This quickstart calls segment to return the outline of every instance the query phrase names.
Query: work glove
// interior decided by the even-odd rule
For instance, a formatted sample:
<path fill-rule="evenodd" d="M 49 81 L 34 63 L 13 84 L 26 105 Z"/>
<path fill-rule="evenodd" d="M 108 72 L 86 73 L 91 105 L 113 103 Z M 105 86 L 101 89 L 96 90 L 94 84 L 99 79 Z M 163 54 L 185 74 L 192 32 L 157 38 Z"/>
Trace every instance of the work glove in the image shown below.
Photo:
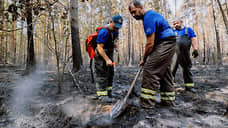
<path fill-rule="evenodd" d="M 194 50 L 192 53 L 192 56 L 195 58 L 199 55 L 198 50 Z"/>

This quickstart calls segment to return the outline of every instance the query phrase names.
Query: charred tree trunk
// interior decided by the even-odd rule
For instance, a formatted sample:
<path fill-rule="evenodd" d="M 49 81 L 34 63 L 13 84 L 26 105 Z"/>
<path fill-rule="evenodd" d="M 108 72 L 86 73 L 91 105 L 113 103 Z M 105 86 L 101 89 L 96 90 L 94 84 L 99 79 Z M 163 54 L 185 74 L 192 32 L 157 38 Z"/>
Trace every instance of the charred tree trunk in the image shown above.
<path fill-rule="evenodd" d="M 219 32 L 217 28 L 216 14 L 215 13 L 214 5 L 213 1 L 215 0 L 212 0 L 212 9 L 213 13 L 214 25 L 216 34 L 217 48 L 217 63 L 218 65 L 222 65 L 222 59 L 221 54 L 220 41 Z"/>
<path fill-rule="evenodd" d="M 82 64 L 82 59 L 80 43 L 79 33 L 79 29 L 78 14 L 78 0 L 70 0 L 70 7 L 71 23 L 71 29 L 72 45 L 72 51 L 73 63 L 73 67 L 72 71 L 75 72 L 79 70 Z"/>
<path fill-rule="evenodd" d="M 28 40 L 27 53 L 27 63 L 26 67 L 27 71 L 31 70 L 31 69 L 35 68 L 35 60 L 34 45 L 33 32 L 32 17 L 32 6 L 30 2 L 30 0 L 26 0 L 26 10 L 27 18 L 26 16 L 27 24 L 27 36 Z"/>
<path fill-rule="evenodd" d="M 203 49 L 204 51 L 203 54 L 204 52 L 203 57 L 203 63 L 206 64 L 206 45 L 205 32 L 203 30 L 203 47 L 204 45 Z"/>
<path fill-rule="evenodd" d="M 223 9 L 221 4 L 219 0 L 217 0 L 217 2 L 219 6 L 223 19 L 226 29 L 227 35 L 228 33 L 228 21 Z"/>

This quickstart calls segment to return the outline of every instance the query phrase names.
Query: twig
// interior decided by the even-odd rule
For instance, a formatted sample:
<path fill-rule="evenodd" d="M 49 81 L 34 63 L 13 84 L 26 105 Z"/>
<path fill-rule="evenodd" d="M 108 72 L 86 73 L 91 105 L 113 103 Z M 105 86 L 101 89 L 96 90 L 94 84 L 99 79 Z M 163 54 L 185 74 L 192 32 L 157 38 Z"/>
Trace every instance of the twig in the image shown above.
<path fill-rule="evenodd" d="M 78 88 L 80 93 L 83 94 L 83 93 L 79 85 L 78 85 L 73 73 L 72 72 L 68 65 L 69 63 L 69 61 L 66 65 L 66 66 L 68 70 L 68 71 L 72 77 L 74 85 Z"/>

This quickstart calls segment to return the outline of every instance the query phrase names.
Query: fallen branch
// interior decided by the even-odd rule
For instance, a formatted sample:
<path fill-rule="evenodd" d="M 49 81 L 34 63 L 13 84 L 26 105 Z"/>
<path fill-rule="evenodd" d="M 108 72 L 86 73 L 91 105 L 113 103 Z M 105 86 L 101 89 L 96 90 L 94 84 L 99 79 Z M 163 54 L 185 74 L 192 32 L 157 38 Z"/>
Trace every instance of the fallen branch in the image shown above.
<path fill-rule="evenodd" d="M 67 69 L 71 76 L 73 80 L 73 82 L 76 88 L 77 87 L 78 88 L 80 93 L 83 94 L 83 93 L 79 85 L 78 83 L 77 85 L 76 77 L 75 79 L 74 75 L 68 65 L 69 65 L 69 61 L 66 65 Z"/>

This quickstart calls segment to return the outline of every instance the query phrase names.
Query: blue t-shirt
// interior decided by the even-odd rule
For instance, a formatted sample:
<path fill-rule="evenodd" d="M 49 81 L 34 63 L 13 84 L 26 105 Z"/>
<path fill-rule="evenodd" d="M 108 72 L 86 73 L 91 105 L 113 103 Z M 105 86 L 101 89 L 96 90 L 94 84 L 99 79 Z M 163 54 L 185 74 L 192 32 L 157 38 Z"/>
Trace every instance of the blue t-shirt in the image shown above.
<path fill-rule="evenodd" d="M 155 33 L 155 41 L 158 41 L 164 38 L 171 36 L 175 36 L 175 34 L 169 24 L 164 17 L 160 14 L 156 12 L 150 10 L 146 12 L 143 19 L 144 31 L 146 35 L 147 36 L 153 33 Z"/>
<path fill-rule="evenodd" d="M 190 40 L 192 37 L 196 37 L 195 33 L 191 28 L 187 27 L 187 31 L 188 37 Z M 184 29 L 179 30 L 175 29 L 174 32 L 176 31 L 177 32 L 177 36 L 184 36 L 185 34 L 185 29 L 186 27 L 182 28 Z"/>
<path fill-rule="evenodd" d="M 103 28 L 102 28 L 99 33 L 96 40 L 97 43 L 101 43 L 106 44 L 109 37 L 110 36 L 107 29 Z M 115 36 L 115 32 L 112 32 L 113 36 L 114 38 Z M 119 34 L 118 30 L 117 32 L 117 36 Z"/>

